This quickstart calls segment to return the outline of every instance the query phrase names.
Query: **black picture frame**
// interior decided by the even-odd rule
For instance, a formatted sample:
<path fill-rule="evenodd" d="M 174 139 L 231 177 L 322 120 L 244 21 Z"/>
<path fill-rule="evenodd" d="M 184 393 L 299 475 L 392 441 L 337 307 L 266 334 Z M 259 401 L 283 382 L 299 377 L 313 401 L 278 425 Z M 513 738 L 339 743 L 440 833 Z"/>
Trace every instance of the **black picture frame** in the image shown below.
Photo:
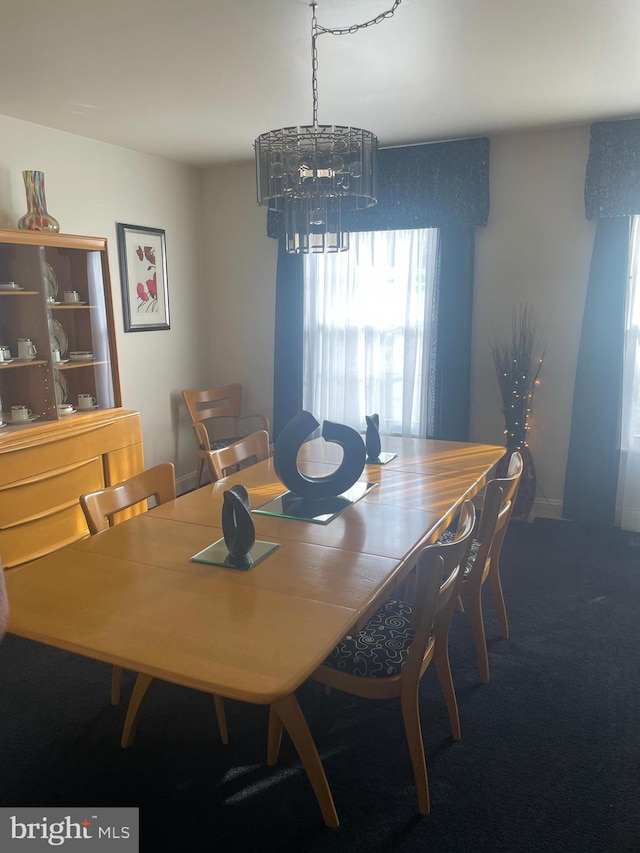
<path fill-rule="evenodd" d="M 117 230 L 124 323 L 124 332 L 170 330 L 168 281 L 166 257 L 166 237 L 163 229 L 117 223 Z"/>

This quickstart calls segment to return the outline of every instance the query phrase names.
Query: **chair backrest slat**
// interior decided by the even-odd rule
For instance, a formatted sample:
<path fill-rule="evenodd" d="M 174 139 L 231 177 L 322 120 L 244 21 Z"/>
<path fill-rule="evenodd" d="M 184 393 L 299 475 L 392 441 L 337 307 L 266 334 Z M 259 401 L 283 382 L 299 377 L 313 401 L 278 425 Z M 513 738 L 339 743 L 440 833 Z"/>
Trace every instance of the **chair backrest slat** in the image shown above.
<path fill-rule="evenodd" d="M 210 451 L 208 455 L 209 470 L 212 481 L 224 478 L 229 468 L 248 462 L 253 464 L 270 457 L 270 447 L 269 436 L 266 430 L 258 430 L 224 448 Z"/>
<path fill-rule="evenodd" d="M 506 477 L 493 479 L 486 485 L 481 514 L 476 535 L 479 546 L 470 575 L 482 575 L 489 559 L 498 559 L 508 525 L 512 514 L 523 469 L 523 463 L 521 455 L 517 451 L 512 454 Z"/>
<path fill-rule="evenodd" d="M 225 386 L 201 390 L 183 390 L 182 395 L 191 419 L 193 423 L 205 421 L 214 418 L 229 418 L 236 419 L 240 417 L 241 411 L 241 386 L 238 382 Z"/>
<path fill-rule="evenodd" d="M 402 679 L 419 677 L 428 664 L 430 649 L 439 632 L 444 633 L 443 641 L 445 641 L 452 612 L 457 597 L 473 539 L 473 531 L 475 523 L 475 511 L 472 501 L 466 500 L 462 507 L 454 540 L 446 543 L 438 543 L 425 547 L 421 553 L 416 567 L 417 575 L 415 588 L 414 619 L 414 638 L 402 672 Z M 435 597 L 431 602 L 435 574 L 438 578 Z"/>
<path fill-rule="evenodd" d="M 113 486 L 80 496 L 80 502 L 91 534 L 95 535 L 113 525 L 113 518 L 116 513 L 134 506 L 153 497 L 158 505 L 176 499 L 175 470 L 172 463 L 161 463 Z"/>

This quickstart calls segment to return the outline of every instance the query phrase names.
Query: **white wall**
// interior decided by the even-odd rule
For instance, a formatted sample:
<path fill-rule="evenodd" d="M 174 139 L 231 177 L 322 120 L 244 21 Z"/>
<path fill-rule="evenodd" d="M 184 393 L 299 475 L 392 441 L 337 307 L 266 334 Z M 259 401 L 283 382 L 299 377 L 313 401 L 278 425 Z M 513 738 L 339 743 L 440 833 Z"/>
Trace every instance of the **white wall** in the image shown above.
<path fill-rule="evenodd" d="M 574 377 L 595 226 L 584 218 L 584 181 L 589 142 L 589 127 L 576 128 L 498 136 L 491 141 L 491 211 L 487 227 L 478 231 L 476 247 L 476 275 L 474 301 L 472 435 L 477 441 L 500 442 L 503 425 L 500 400 L 489 343 L 493 333 L 510 334 L 512 308 L 527 304 L 533 307 L 542 342 L 546 347 L 539 386 L 535 393 L 529 442 L 536 466 L 539 486 L 535 508 L 537 515 L 560 515 L 569 436 Z"/>
<path fill-rule="evenodd" d="M 163 160 L 0 115 L 0 227 L 16 227 L 27 206 L 21 170 L 34 169 L 44 171 L 48 211 L 60 222 L 61 232 L 106 237 L 109 244 L 109 257 L 123 400 L 124 407 L 141 411 L 146 465 L 166 460 L 175 461 L 179 480 L 195 470 L 195 447 L 180 395 L 181 388 L 198 386 L 202 376 L 204 330 L 209 328 L 203 306 L 207 305 L 202 273 L 204 256 L 201 223 L 201 172 Z M 115 222 L 161 228 L 166 230 L 171 330 L 124 334 Z"/>
<path fill-rule="evenodd" d="M 553 516 L 560 513 L 568 443 L 574 375 L 594 230 L 584 217 L 583 189 L 590 130 L 586 127 L 503 135 L 491 139 L 491 208 L 488 226 L 477 231 L 473 351 L 471 440 L 503 444 L 501 407 L 489 343 L 493 330 L 509 334 L 512 308 L 526 303 L 533 307 L 546 348 L 540 385 L 535 396 L 530 442 L 540 485 L 535 513 Z M 207 169 L 205 180 L 205 227 L 207 231 L 207 274 L 215 314 L 210 331 L 211 378 L 217 382 L 241 380 L 249 407 L 271 409 L 273 381 L 273 332 L 276 243 L 265 236 L 266 214 L 255 202 L 253 162 L 246 162 Z"/>
<path fill-rule="evenodd" d="M 210 169 L 205 173 L 204 186 L 206 278 L 211 322 L 208 332 L 208 375 L 202 378 L 210 380 L 211 386 L 240 382 L 243 388 L 243 411 L 247 413 L 264 412 L 271 417 L 273 405 L 273 373 L 275 306 L 275 283 L 277 260 L 277 241 L 266 236 L 266 209 L 256 205 L 254 162 L 244 162 Z"/>

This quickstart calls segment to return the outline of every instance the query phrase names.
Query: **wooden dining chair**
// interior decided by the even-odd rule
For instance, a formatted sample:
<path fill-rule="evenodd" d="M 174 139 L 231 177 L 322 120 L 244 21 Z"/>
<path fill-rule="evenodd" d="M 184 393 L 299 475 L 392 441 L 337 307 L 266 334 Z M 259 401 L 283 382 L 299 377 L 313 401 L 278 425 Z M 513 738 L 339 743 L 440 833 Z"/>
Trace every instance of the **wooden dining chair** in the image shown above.
<path fill-rule="evenodd" d="M 262 413 L 242 415 L 241 410 L 241 385 L 237 383 L 228 385 L 201 390 L 183 390 L 182 394 L 194 431 L 198 455 L 198 463 L 196 481 L 196 487 L 200 487 L 205 463 L 209 452 L 229 445 L 246 434 L 241 425 L 244 422 L 252 420 L 259 421 L 263 429 L 269 433 L 270 426 L 268 417 Z"/>
<path fill-rule="evenodd" d="M 511 454 L 506 477 L 491 480 L 486 484 L 477 531 L 475 534 L 461 587 L 461 595 L 467 605 L 475 646 L 481 683 L 489 683 L 489 665 L 482 607 L 482 587 L 488 579 L 499 619 L 502 637 L 507 640 L 509 636 L 508 622 L 500 574 L 500 556 L 505 536 L 515 502 L 523 468 L 522 456 L 516 451 Z M 453 534 L 444 534 L 438 541 L 447 541 Z"/>
<path fill-rule="evenodd" d="M 448 711 L 454 740 L 461 737 L 456 697 L 449 663 L 448 646 L 449 628 L 453 610 L 471 545 L 475 518 L 473 503 L 469 500 L 462 505 L 457 531 L 452 542 L 426 546 L 421 553 L 416 568 L 415 598 L 413 605 L 394 599 L 387 600 L 360 631 L 344 638 L 311 677 L 323 684 L 360 697 L 381 699 L 399 697 L 416 786 L 420 813 L 426 815 L 430 810 L 428 782 L 419 710 L 419 680 L 433 660 Z M 267 760 L 269 765 L 275 764 L 281 743 L 282 723 L 273 708 L 270 713 Z"/>
<path fill-rule="evenodd" d="M 270 454 L 270 446 L 269 435 L 266 430 L 258 430 L 236 441 L 227 447 L 216 450 L 209 451 L 206 457 L 212 482 L 222 478 L 227 475 L 229 469 L 256 463 L 269 458 Z"/>
<path fill-rule="evenodd" d="M 157 505 L 176 499 L 175 470 L 172 463 L 161 463 L 113 486 L 80 496 L 80 501 L 91 535 L 98 535 L 114 524 L 116 514 L 152 498 Z M 129 746 L 133 739 L 142 703 L 153 677 L 143 673 L 138 673 L 129 703 L 122 736 L 122 747 Z M 214 705 L 222 743 L 228 743 L 228 735 L 224 703 L 221 697 L 214 695 Z M 120 700 L 122 668 L 114 665 L 112 672 L 111 701 L 115 706 Z"/>

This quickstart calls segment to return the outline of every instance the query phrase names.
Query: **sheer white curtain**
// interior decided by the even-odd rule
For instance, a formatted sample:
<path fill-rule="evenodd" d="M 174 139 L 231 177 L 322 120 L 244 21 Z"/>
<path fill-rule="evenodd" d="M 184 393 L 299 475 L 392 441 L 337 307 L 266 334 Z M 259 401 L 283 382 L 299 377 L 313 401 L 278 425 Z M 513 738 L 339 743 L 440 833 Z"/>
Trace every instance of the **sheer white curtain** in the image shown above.
<path fill-rule="evenodd" d="M 640 532 L 640 217 L 634 217 L 631 236 L 629 278 L 627 297 L 626 326 L 623 377 L 623 395 L 621 441 L 621 459 L 618 483 L 616 514 L 616 521 L 623 529 Z"/>
<path fill-rule="evenodd" d="M 307 255 L 304 266 L 304 333 L 303 406 L 321 422 L 325 419 L 347 424 L 360 431 L 365 429 L 365 416 L 377 412 L 380 417 L 380 434 L 426 435 L 427 393 L 432 348 L 429 333 L 434 307 L 434 286 L 437 250 L 437 228 L 404 231 L 361 232 L 350 234 L 350 250 L 344 253 Z"/>

